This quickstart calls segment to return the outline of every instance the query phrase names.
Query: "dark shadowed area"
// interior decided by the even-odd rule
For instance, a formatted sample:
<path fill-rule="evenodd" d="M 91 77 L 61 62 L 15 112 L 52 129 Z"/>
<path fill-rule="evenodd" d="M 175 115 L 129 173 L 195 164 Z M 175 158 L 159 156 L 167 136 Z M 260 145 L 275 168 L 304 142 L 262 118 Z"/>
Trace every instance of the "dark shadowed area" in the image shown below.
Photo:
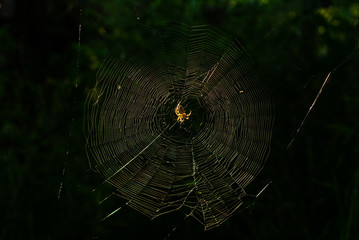
<path fill-rule="evenodd" d="M 337 239 L 346 240 L 359 238 L 359 122 L 357 117 L 359 110 L 359 1 L 319 0 L 290 1 L 252 0 L 191 0 L 155 1 L 145 0 L 97 1 L 93 0 L 73 1 L 42 1 L 0 0 L 0 172 L 1 192 L 0 239 L 252 239 Z M 255 194 L 270 181 L 272 182 L 256 200 L 252 207 L 235 215 L 218 227 L 206 232 L 194 218 L 188 218 L 180 211 L 151 220 L 125 205 L 126 201 L 114 196 L 102 201 L 115 190 L 90 169 L 85 149 L 85 141 L 83 133 L 84 105 L 86 97 L 95 84 L 97 71 L 108 54 L 122 42 L 134 40 L 144 47 L 147 40 L 139 33 L 143 28 L 170 20 L 192 25 L 210 24 L 240 41 L 258 67 L 271 94 L 275 105 L 275 120 L 270 154 L 264 169 L 246 191 Z M 330 72 L 331 76 L 291 146 L 287 148 Z M 119 207 L 123 208 L 102 222 L 105 217 Z"/>

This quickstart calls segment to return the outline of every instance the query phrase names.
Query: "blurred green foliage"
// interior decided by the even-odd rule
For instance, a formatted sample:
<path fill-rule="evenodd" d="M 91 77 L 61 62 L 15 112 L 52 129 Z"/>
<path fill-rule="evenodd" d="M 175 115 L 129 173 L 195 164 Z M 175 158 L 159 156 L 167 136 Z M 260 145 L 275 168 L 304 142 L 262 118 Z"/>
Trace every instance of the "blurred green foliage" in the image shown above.
<path fill-rule="evenodd" d="M 0 239 L 98 239 L 116 238 L 127 239 L 162 239 L 179 223 L 178 229 L 168 239 L 357 239 L 359 235 L 358 225 L 359 199 L 358 195 L 359 179 L 359 122 L 356 117 L 359 110 L 358 33 L 359 1 L 319 0 L 289 1 L 275 0 L 186 0 L 84 1 L 50 1 L 43 2 L 3 1 L 0 10 L 0 95 L 1 116 L 0 121 L 1 200 Z M 86 95 L 95 82 L 96 71 L 110 50 L 125 40 L 145 41 L 139 33 L 143 27 L 169 20 L 175 20 L 191 25 L 210 24 L 239 39 L 262 71 L 276 104 L 276 121 L 270 158 L 253 191 L 269 178 L 273 182 L 258 199 L 252 209 L 236 215 L 217 229 L 204 233 L 202 226 L 192 219 L 183 220 L 183 214 L 174 214 L 151 221 L 133 210 L 126 207 L 102 223 L 102 218 L 126 202 L 113 196 L 99 206 L 100 201 L 113 191 L 108 185 L 100 184 L 102 180 L 89 170 L 82 133 L 83 105 Z M 288 144 L 329 72 L 333 75 L 292 147 L 286 150 Z M 61 198 L 56 200 L 60 183 L 63 182 Z M 10 11 L 9 2 L 15 3 L 14 11 Z M 81 24 L 81 41 L 79 46 L 79 24 Z M 62 177 L 65 163 L 67 173 Z"/>

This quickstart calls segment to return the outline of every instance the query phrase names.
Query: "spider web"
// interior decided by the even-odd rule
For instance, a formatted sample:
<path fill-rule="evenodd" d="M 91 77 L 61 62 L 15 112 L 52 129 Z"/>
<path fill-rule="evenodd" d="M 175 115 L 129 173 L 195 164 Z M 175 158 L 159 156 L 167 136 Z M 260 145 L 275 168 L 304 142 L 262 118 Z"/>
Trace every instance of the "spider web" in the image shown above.
<path fill-rule="evenodd" d="M 208 229 L 218 226 L 230 217 L 243 206 L 243 198 L 248 195 L 244 190 L 261 171 L 269 153 L 274 114 L 273 107 L 269 94 L 258 71 L 241 45 L 220 31 L 210 26 L 189 26 L 177 23 L 166 23 L 143 31 L 145 42 L 134 42 L 121 44 L 106 59 L 98 72 L 95 86 L 91 91 L 86 101 L 84 130 L 87 143 L 86 147 L 91 168 L 102 176 L 104 180 L 116 188 L 116 194 L 128 201 L 127 205 L 151 218 L 184 208 L 189 209 L 189 216 L 194 217 Z M 180 124 L 174 110 L 179 102 L 187 112 L 192 111 L 191 117 Z"/>

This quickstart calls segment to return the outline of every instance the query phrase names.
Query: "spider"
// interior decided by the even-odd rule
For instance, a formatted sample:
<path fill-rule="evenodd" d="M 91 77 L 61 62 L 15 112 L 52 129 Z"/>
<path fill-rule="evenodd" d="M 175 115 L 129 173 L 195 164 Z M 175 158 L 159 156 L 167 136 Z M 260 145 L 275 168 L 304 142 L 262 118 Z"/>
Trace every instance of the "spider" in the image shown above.
<path fill-rule="evenodd" d="M 181 123 L 183 123 L 185 119 L 188 120 L 190 115 L 191 115 L 191 110 L 189 114 L 186 114 L 183 106 L 179 104 L 182 102 L 179 102 L 175 109 L 175 112 L 178 117 L 177 120 L 178 121 Z"/>

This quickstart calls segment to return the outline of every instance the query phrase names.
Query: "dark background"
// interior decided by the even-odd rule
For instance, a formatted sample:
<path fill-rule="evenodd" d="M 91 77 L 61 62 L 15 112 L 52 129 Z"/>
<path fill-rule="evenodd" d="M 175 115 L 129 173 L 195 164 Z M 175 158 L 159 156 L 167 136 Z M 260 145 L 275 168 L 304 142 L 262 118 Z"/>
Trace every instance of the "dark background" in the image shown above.
<path fill-rule="evenodd" d="M 323 1 L 315 0 L 293 1 L 255 1 L 228 0 L 194 1 L 173 0 L 69 1 L 35 1 L 1 0 L 0 5 L 0 142 L 0 239 L 163 239 L 177 226 L 170 239 L 359 239 L 359 163 L 358 122 L 359 100 L 359 60 L 358 51 L 359 1 Z M 260 69 L 276 103 L 276 119 L 273 135 L 272 151 L 265 168 L 252 187 L 255 194 L 269 179 L 273 183 L 262 193 L 251 209 L 235 215 L 218 228 L 205 232 L 200 224 L 191 218 L 185 218 L 180 212 L 151 220 L 124 205 L 124 201 L 113 196 L 101 204 L 97 204 L 114 190 L 102 182 L 89 168 L 82 129 L 84 98 L 95 82 L 97 69 L 109 51 L 121 41 L 137 37 L 141 27 L 167 20 L 175 20 L 192 25 L 211 24 L 240 40 Z M 291 148 L 286 148 L 329 72 L 333 75 Z M 100 220 L 120 206 L 125 207 L 104 222 Z M 61 181 L 63 185 L 60 200 L 57 196 Z M 79 24 L 81 24 L 81 40 L 79 45 Z M 64 166 L 67 172 L 62 177 Z"/>

